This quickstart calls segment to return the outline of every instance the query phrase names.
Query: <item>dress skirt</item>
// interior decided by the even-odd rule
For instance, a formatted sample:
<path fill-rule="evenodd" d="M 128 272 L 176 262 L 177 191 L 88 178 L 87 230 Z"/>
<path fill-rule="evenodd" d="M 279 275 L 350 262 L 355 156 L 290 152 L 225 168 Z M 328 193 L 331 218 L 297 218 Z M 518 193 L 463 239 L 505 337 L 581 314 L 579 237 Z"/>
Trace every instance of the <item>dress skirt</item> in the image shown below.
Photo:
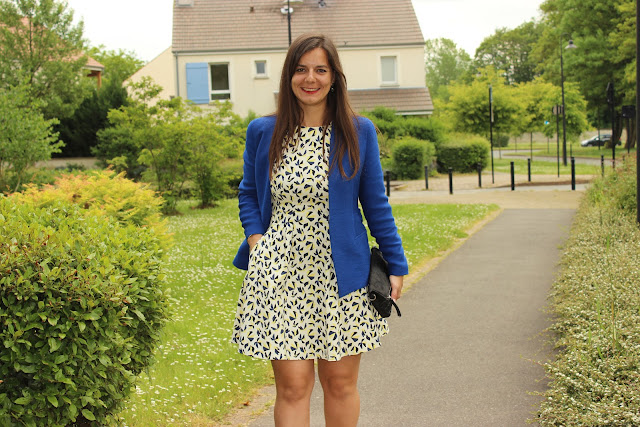
<path fill-rule="evenodd" d="M 380 338 L 388 333 L 388 323 L 372 308 L 364 287 L 339 299 L 335 270 L 332 259 L 329 236 L 328 157 L 331 125 L 325 130 L 321 127 L 302 127 L 287 146 L 280 166 L 275 172 L 271 181 L 272 215 L 270 226 L 258 243 L 250 252 L 248 268 L 239 297 L 232 339 L 238 346 L 239 352 L 257 358 L 275 360 L 292 360 L 321 359 L 332 361 L 371 350 L 380 345 Z"/>

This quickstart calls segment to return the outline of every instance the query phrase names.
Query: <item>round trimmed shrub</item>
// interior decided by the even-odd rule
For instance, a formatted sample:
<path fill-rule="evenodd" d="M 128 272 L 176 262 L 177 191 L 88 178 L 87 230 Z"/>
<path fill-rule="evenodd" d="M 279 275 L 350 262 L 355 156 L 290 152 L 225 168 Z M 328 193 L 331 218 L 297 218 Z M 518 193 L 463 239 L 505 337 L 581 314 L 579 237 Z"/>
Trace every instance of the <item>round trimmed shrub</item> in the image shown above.
<path fill-rule="evenodd" d="M 437 159 L 438 169 L 444 172 L 451 168 L 455 171 L 463 173 L 475 171 L 479 162 L 483 169 L 487 166 L 490 152 L 490 145 L 485 138 L 477 136 L 462 136 L 458 135 L 453 139 L 439 146 L 437 152 Z"/>
<path fill-rule="evenodd" d="M 101 425 L 114 423 L 123 403 L 132 390 L 137 375 L 149 366 L 160 337 L 160 331 L 168 316 L 168 298 L 164 291 L 165 281 L 160 269 L 164 244 L 154 229 L 123 222 L 114 216 L 89 214 L 88 210 L 67 201 L 50 202 L 43 208 L 11 198 L 0 198 L 0 423 L 32 426 Z"/>
<path fill-rule="evenodd" d="M 435 150 L 432 144 L 427 141 L 420 140 L 410 137 L 403 137 L 395 142 L 392 149 L 393 167 L 393 171 L 397 179 L 419 179 L 424 173 L 424 165 L 431 163 Z"/>

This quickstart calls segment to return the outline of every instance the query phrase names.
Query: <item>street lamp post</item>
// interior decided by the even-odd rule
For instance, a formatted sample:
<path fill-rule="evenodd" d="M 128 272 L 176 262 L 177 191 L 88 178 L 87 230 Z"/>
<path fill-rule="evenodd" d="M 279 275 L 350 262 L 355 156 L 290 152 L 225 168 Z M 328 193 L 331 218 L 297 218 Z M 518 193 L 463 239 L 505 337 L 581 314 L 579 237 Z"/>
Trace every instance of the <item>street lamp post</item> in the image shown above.
<path fill-rule="evenodd" d="M 490 139 L 491 160 L 492 176 L 492 183 L 495 183 L 494 168 L 493 140 L 493 104 L 492 87 L 493 86 L 489 85 L 489 117 Z"/>
<path fill-rule="evenodd" d="M 291 13 L 290 0 L 287 0 L 287 11 L 288 31 L 288 36 L 289 46 L 290 46 L 292 42 L 291 27 Z"/>
<path fill-rule="evenodd" d="M 563 63 L 563 49 L 562 45 L 563 43 L 561 38 L 560 48 L 561 70 L 561 82 L 562 104 L 562 109 L 563 131 L 563 165 L 567 167 L 566 137 L 566 125 L 565 102 L 564 82 Z M 565 49 L 573 48 L 577 47 L 570 38 L 568 44 Z M 569 34 L 564 34 L 560 37 L 563 37 Z"/>

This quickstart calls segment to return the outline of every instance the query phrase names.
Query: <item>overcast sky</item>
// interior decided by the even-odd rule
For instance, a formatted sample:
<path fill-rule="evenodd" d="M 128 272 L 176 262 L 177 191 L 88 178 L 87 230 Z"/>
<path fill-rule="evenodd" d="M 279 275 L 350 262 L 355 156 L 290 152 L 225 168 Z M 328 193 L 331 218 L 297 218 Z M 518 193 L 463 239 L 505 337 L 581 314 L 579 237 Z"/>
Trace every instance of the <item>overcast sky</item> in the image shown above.
<path fill-rule="evenodd" d="M 85 27 L 84 34 L 92 46 L 104 45 L 108 49 L 115 50 L 122 49 L 135 52 L 138 57 L 146 61 L 153 59 L 171 45 L 172 17 L 173 0 L 110 0 L 106 2 L 94 0 L 67 0 L 69 7 L 75 11 L 75 19 L 84 19 Z M 539 17 L 539 6 L 543 0 L 412 0 L 425 39 L 430 39 L 443 37 L 451 39 L 472 56 L 482 40 L 501 27 L 514 28 L 531 19 Z"/>

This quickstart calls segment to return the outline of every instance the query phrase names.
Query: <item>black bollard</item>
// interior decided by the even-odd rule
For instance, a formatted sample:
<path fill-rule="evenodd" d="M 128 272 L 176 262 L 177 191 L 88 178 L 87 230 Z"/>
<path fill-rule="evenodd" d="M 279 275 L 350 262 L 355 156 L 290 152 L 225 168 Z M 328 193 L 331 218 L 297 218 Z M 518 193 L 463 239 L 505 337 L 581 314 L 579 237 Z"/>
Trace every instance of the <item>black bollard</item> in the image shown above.
<path fill-rule="evenodd" d="M 571 157 L 571 189 L 574 190 L 575 190 L 576 183 L 575 176 L 575 158 L 573 157 Z"/>
<path fill-rule="evenodd" d="M 429 190 L 429 180 L 428 182 L 429 169 L 428 165 L 425 165 L 424 168 L 425 180 L 425 184 L 426 190 Z"/>
<path fill-rule="evenodd" d="M 452 171 L 453 171 L 451 167 L 448 168 L 449 180 L 449 186 L 450 194 L 453 194 L 453 176 Z"/>
<path fill-rule="evenodd" d="M 612 168 L 615 169 L 616 163 L 616 150 L 615 145 L 616 147 L 615 141 L 612 146 Z M 612 139 L 613 141 L 613 136 Z"/>
<path fill-rule="evenodd" d="M 514 163 L 512 160 L 510 163 L 511 182 L 511 190 L 514 191 L 515 189 L 515 172 Z"/>
<path fill-rule="evenodd" d="M 387 197 L 390 197 L 390 171 L 386 171 L 385 173 L 386 187 L 386 191 Z"/>
<path fill-rule="evenodd" d="M 604 155 L 601 155 L 601 172 L 603 178 L 605 174 L 605 168 Z"/>
<path fill-rule="evenodd" d="M 479 188 L 482 188 L 482 167 L 481 163 L 478 163 L 477 166 Z"/>
<path fill-rule="evenodd" d="M 526 159 L 528 160 L 528 182 L 531 182 L 531 160 L 530 158 Z"/>

